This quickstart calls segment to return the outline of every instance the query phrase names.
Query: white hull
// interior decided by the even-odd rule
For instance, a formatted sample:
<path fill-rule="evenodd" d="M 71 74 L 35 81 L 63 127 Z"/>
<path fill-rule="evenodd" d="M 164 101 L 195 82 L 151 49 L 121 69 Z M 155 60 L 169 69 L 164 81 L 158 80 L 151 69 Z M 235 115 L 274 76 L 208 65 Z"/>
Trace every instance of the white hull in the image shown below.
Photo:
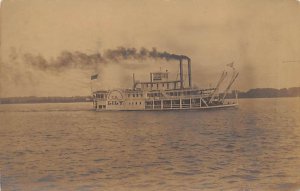
<path fill-rule="evenodd" d="M 231 104 L 227 104 L 212 106 L 203 106 L 199 107 L 177 108 L 154 108 L 150 109 L 140 108 L 109 108 L 104 110 L 102 109 L 95 109 L 95 111 L 103 112 L 104 111 L 183 111 L 194 110 L 192 111 L 199 110 L 206 110 L 219 109 L 236 108 L 238 107 L 238 103 L 233 103 Z"/>

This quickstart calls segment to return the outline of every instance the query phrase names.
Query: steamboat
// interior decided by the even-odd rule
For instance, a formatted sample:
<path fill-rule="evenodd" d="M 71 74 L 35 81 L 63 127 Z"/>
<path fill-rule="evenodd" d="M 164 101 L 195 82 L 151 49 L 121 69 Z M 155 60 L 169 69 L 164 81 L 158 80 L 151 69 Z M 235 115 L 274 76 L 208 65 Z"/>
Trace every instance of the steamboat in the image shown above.
<path fill-rule="evenodd" d="M 220 91 L 220 86 L 228 75 L 229 72 L 223 71 L 217 85 L 213 88 L 201 89 L 192 87 L 191 62 L 191 58 L 179 59 L 179 79 L 169 80 L 169 71 L 162 72 L 162 71 L 150 73 L 150 77 L 149 81 L 141 82 L 143 81 L 136 81 L 133 73 L 133 85 L 131 89 L 122 89 L 102 90 L 92 91 L 93 99 L 93 108 L 97 111 L 155 111 L 159 110 L 163 111 L 176 110 L 200 110 L 218 108 L 232 108 L 238 106 L 238 98 L 237 91 L 235 91 L 235 98 L 227 99 L 228 92 L 230 91 L 232 85 L 238 76 L 238 72 L 234 68 L 232 63 L 227 66 L 232 67 L 232 74 L 229 81 L 225 86 L 226 88 L 222 91 Z M 187 63 L 187 71 L 188 81 L 185 83 L 184 76 L 183 65 Z M 98 75 L 91 76 L 91 80 L 97 79 Z"/>

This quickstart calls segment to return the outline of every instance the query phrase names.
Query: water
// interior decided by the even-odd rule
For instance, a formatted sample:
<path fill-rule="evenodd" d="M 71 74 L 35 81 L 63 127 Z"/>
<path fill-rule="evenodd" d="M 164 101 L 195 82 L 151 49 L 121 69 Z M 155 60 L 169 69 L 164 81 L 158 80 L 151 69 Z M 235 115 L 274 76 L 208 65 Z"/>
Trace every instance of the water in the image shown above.
<path fill-rule="evenodd" d="M 202 111 L 158 112 L 107 112 L 103 113 L 90 111 L 90 103 L 44 104 L 32 104 L 0 105 L 0 150 L 1 185 L 3 191 L 12 190 L 46 191 L 69 190 L 83 191 L 96 190 L 234 190 L 300 190 L 300 98 L 284 98 L 280 99 L 258 99 L 240 100 L 240 109 Z"/>

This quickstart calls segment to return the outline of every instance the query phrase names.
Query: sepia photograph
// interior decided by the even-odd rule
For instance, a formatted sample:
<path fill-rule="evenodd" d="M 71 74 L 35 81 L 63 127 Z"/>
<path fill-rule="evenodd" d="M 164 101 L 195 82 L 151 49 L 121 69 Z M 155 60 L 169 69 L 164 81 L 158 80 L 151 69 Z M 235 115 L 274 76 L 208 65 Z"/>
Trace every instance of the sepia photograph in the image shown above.
<path fill-rule="evenodd" d="M 300 191 L 300 0 L 0 0 L 0 191 L 216 191 Z"/>

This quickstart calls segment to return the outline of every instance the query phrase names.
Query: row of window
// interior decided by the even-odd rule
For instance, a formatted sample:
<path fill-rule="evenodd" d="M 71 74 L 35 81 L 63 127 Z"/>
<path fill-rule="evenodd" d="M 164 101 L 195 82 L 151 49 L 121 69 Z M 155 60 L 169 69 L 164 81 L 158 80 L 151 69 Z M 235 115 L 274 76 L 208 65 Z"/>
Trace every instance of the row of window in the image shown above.
<path fill-rule="evenodd" d="M 96 98 L 98 98 L 103 99 L 107 97 L 107 95 L 105 94 L 96 94 Z"/>
<path fill-rule="evenodd" d="M 106 105 L 99 105 L 98 108 L 101 109 L 106 109 Z"/>
<path fill-rule="evenodd" d="M 183 92 L 167 92 L 165 93 L 170 96 L 174 96 L 189 95 L 193 95 L 197 94 L 195 92 L 185 91 Z M 147 96 L 150 97 L 162 97 L 162 94 L 158 92 L 156 93 L 148 93 Z"/>
<path fill-rule="evenodd" d="M 142 102 L 128 102 L 128 105 L 142 105 Z M 98 108 L 101 109 L 106 109 L 106 105 L 98 105 Z M 123 105 L 123 103 L 117 103 L 119 104 L 112 103 L 108 103 L 108 105 Z"/>
<path fill-rule="evenodd" d="M 162 105 L 180 104 L 180 100 L 161 100 L 159 101 L 146 101 L 145 104 L 148 105 L 159 105 L 164 104 Z M 194 104 L 198 104 L 200 103 L 200 99 L 182 99 L 181 102 L 182 105 Z"/>
<path fill-rule="evenodd" d="M 128 102 L 129 105 L 142 105 L 142 102 Z"/>
<path fill-rule="evenodd" d="M 142 84 L 142 88 L 146 87 L 149 88 L 149 87 L 153 88 L 154 86 L 155 85 L 157 89 L 159 87 L 159 83 L 157 83 L 155 84 Z M 171 83 L 161 83 L 162 85 L 160 86 L 165 87 L 165 84 L 167 88 L 169 88 L 169 84 Z"/>
<path fill-rule="evenodd" d="M 162 97 L 162 94 L 158 92 L 156 93 L 148 93 L 147 96 L 150 97 Z"/>
<path fill-rule="evenodd" d="M 166 92 L 167 95 L 172 96 L 190 95 L 193 95 L 197 93 L 195 92 L 186 91 L 182 92 Z M 160 93 L 148 93 L 147 96 L 150 97 L 162 97 L 162 94 Z M 132 93 L 127 95 L 129 96 L 127 97 L 143 97 L 143 94 L 139 93 Z M 107 95 L 103 94 L 96 94 L 96 98 L 105 99 L 107 98 Z"/>
<path fill-rule="evenodd" d="M 189 95 L 196 95 L 196 92 L 186 91 L 182 92 L 167 92 L 165 93 L 170 96 L 174 96 Z"/>
<path fill-rule="evenodd" d="M 138 93 L 134 93 L 132 94 L 128 94 L 128 97 L 143 97 L 143 94 Z"/>

